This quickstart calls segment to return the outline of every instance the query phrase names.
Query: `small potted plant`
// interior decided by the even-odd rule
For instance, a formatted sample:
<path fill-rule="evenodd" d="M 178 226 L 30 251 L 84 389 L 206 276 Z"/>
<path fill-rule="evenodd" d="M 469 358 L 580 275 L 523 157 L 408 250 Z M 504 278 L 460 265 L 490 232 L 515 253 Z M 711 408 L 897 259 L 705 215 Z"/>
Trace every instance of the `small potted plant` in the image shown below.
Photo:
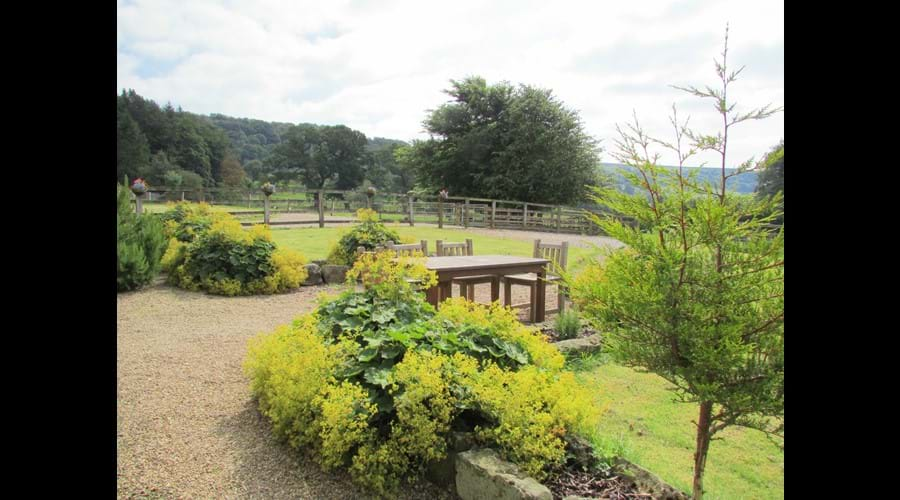
<path fill-rule="evenodd" d="M 270 196 L 275 193 L 276 187 L 275 189 L 275 185 L 270 182 L 265 182 L 261 187 L 262 192 L 267 196 Z"/>
<path fill-rule="evenodd" d="M 131 189 L 134 194 L 139 197 L 145 193 L 146 193 L 149 187 L 147 183 L 141 178 L 137 178 L 132 182 Z"/>

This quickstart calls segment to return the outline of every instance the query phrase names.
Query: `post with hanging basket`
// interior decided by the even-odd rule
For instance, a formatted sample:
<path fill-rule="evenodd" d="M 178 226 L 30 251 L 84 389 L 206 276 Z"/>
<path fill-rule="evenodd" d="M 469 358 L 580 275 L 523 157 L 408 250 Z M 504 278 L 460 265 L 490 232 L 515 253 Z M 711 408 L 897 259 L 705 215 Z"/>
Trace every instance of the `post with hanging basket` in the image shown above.
<path fill-rule="evenodd" d="M 376 194 L 377 190 L 374 186 L 370 186 L 366 191 L 367 201 L 367 208 L 370 209 L 372 208 L 372 201 L 375 194 Z"/>
<path fill-rule="evenodd" d="M 444 214 L 443 206 L 443 202 L 448 199 L 449 195 L 448 191 L 446 189 L 442 189 L 439 193 L 438 200 L 438 223 L 439 229 L 443 229 L 443 212 Z"/>
<path fill-rule="evenodd" d="M 136 202 L 136 212 L 138 215 L 142 214 L 142 199 L 143 195 L 147 192 L 149 185 L 142 179 L 137 177 L 132 184 L 131 189 L 135 196 Z"/>
<path fill-rule="evenodd" d="M 264 195 L 264 223 L 267 227 L 270 223 L 270 211 L 269 200 L 271 195 L 275 193 L 275 185 L 269 182 L 267 182 L 261 186 L 261 190 Z"/>

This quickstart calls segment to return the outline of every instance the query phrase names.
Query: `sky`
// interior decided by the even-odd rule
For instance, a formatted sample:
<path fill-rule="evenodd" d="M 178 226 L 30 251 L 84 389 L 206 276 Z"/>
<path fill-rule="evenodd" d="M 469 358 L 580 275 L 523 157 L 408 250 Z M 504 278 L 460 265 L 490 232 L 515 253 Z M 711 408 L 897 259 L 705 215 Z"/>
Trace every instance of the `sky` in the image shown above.
<path fill-rule="evenodd" d="M 444 92 L 451 81 L 481 75 L 490 85 L 504 81 L 549 89 L 567 107 L 578 111 L 586 132 L 600 141 L 602 162 L 615 162 L 617 125 L 624 126 L 636 117 L 647 133 L 665 141 L 675 140 L 669 119 L 674 104 L 695 131 L 712 135 L 722 131 L 722 120 L 710 100 L 692 96 L 671 86 L 718 87 L 714 60 L 721 60 L 726 24 L 729 28 L 728 68 L 746 67 L 729 87 L 728 98 L 738 113 L 767 105 L 784 106 L 784 0 L 731 1 L 725 0 L 562 1 L 300 0 L 212 1 L 120 0 L 117 5 L 117 93 L 130 88 L 162 105 L 168 102 L 189 112 L 293 123 L 343 124 L 371 136 L 409 141 L 429 137 L 421 124 L 429 112 L 450 100 Z M 727 165 L 734 166 L 753 157 L 760 158 L 784 137 L 784 112 L 767 119 L 742 123 L 729 129 Z M 690 166 L 719 166 L 721 157 L 707 151 L 688 161 Z M 674 154 L 659 149 L 661 164 L 677 164 Z"/>

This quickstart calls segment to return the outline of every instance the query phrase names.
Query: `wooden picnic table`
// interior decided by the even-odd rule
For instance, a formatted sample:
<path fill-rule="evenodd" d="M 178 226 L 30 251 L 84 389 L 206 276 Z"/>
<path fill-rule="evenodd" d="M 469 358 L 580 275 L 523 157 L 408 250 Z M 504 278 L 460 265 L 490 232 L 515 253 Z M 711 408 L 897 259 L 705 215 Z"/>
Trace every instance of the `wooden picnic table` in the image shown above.
<path fill-rule="evenodd" d="M 548 259 L 505 255 L 479 255 L 475 256 L 459 256 L 427 257 L 425 264 L 427 268 L 436 272 L 438 277 L 438 284 L 426 291 L 426 300 L 437 308 L 440 302 L 451 297 L 452 279 L 471 276 L 491 275 L 495 277 L 491 283 L 491 302 L 499 300 L 500 284 L 500 276 L 525 273 L 536 273 L 538 277 L 536 288 L 537 300 L 535 315 L 535 322 L 542 322 L 545 318 L 545 311 L 546 271 L 545 266 L 550 262 Z"/>

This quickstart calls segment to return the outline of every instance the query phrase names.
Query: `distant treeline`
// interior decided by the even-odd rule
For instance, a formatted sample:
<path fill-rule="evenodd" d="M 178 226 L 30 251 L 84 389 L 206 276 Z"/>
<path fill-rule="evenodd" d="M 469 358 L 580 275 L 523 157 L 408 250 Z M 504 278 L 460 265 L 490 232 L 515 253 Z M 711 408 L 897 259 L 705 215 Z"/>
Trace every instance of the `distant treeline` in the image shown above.
<path fill-rule="evenodd" d="M 371 185 L 384 192 L 404 193 L 411 190 L 434 192 L 442 186 L 450 188 L 451 194 L 517 199 L 510 195 L 529 193 L 527 201 L 562 203 L 578 201 L 574 194 L 556 193 L 552 182 L 538 175 L 535 180 L 525 175 L 531 166 L 544 165 L 538 171 L 568 178 L 546 158 L 534 159 L 517 143 L 513 149 L 520 157 L 505 153 L 523 171 L 514 176 L 488 180 L 487 174 L 465 170 L 470 163 L 486 169 L 482 152 L 511 147 L 498 138 L 475 131 L 459 140 L 447 132 L 446 143 L 432 140 L 409 143 L 400 140 L 376 137 L 372 138 L 343 125 L 327 126 L 307 123 L 293 124 L 227 116 L 220 114 L 198 115 L 167 104 L 163 107 L 131 90 L 123 91 L 117 98 L 117 182 L 143 176 L 151 185 L 193 190 L 212 187 L 254 188 L 265 181 L 332 189 L 362 189 Z M 636 191 L 617 171 L 622 165 L 601 162 L 594 171 L 599 174 L 593 182 L 613 182 L 621 191 Z M 729 179 L 728 189 L 741 193 L 752 193 L 757 183 L 757 173 L 748 173 Z M 549 93 L 528 98 L 535 102 L 528 109 L 546 108 L 568 119 L 564 112 L 577 116 L 549 98 Z M 469 116 L 457 110 L 472 104 L 457 102 L 443 107 L 432 115 L 432 122 L 443 116 Z M 721 172 L 715 168 L 698 168 L 700 180 L 716 183 Z M 588 144 L 579 136 L 577 119 L 566 136 L 574 136 L 573 144 Z M 480 80 L 469 84 L 482 93 L 497 91 Z M 455 149 L 448 152 L 438 150 L 439 145 L 447 146 L 452 140 Z M 463 151 L 455 146 L 457 142 L 470 145 Z M 472 146 L 473 136 L 482 141 L 477 148 Z M 506 186 L 509 196 L 496 191 Z M 582 181 L 568 183 L 582 186 L 590 176 Z M 578 160 L 584 163 L 591 159 L 588 155 Z M 535 125 L 523 122 L 524 130 Z M 529 181 L 537 186 L 528 188 Z"/>

